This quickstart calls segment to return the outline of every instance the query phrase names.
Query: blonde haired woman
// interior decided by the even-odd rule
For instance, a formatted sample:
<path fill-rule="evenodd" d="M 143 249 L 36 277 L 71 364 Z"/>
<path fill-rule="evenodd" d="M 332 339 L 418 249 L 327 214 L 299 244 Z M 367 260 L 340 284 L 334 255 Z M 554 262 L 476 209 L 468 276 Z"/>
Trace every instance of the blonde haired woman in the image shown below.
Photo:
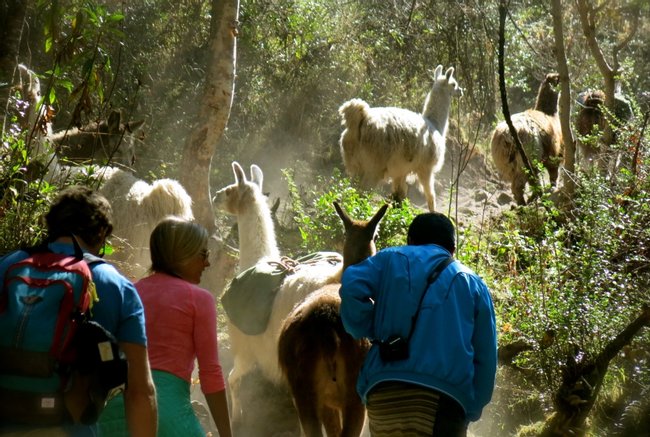
<path fill-rule="evenodd" d="M 144 306 L 149 358 L 157 393 L 159 417 L 158 436 L 201 436 L 206 435 L 192 409 L 190 398 L 190 386 L 195 358 L 198 362 L 201 387 L 220 436 L 224 437 L 232 435 L 226 398 L 224 379 L 218 356 L 216 313 L 215 299 L 210 292 L 198 286 L 203 272 L 210 264 L 207 246 L 209 237 L 205 228 L 196 223 L 173 217 L 169 217 L 160 222 L 153 231 L 150 238 L 151 266 L 151 275 L 142 279 L 135 284 Z M 119 408 L 113 409 L 113 404 L 120 401 L 116 397 L 100 420 L 103 435 L 114 436 L 120 427 L 120 418 L 113 415 Z"/>

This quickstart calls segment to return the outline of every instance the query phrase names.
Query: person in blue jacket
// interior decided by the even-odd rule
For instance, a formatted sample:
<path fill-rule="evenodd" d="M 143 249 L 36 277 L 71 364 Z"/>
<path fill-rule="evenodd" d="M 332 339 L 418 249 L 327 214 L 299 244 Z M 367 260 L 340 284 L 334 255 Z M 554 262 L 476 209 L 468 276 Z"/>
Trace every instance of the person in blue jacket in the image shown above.
<path fill-rule="evenodd" d="M 402 435 L 435 436 L 465 436 L 469 422 L 478 420 L 484 407 L 489 403 L 494 389 L 497 360 L 497 345 L 495 316 L 489 289 L 476 273 L 452 258 L 455 250 L 455 229 L 449 218 L 439 213 L 425 213 L 416 216 L 409 227 L 406 246 L 387 248 L 358 264 L 350 266 L 345 270 L 340 288 L 342 321 L 346 330 L 355 338 L 369 338 L 373 344 L 364 362 L 357 381 L 357 390 L 367 407 L 370 433 L 373 437 Z"/>

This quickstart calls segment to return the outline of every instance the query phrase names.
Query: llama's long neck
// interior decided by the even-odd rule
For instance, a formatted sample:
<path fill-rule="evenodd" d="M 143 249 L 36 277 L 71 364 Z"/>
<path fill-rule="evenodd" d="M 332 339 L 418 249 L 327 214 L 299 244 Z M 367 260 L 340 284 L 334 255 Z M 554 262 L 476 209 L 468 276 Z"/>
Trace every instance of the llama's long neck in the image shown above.
<path fill-rule="evenodd" d="M 536 100 L 535 108 L 534 109 L 542 112 L 548 115 L 553 116 L 557 113 L 558 107 L 558 93 L 554 91 L 552 86 L 549 82 L 545 80 L 540 86 Z"/>
<path fill-rule="evenodd" d="M 47 137 L 39 133 L 32 139 L 31 145 L 32 147 L 31 156 L 33 157 L 34 161 L 43 166 L 46 170 L 46 172 L 43 176 L 48 182 L 52 183 L 61 175 L 63 167 L 60 163 L 58 158 L 53 149 L 48 142 Z"/>
<path fill-rule="evenodd" d="M 440 133 L 444 139 L 446 136 L 451 100 L 451 95 L 447 94 L 440 88 L 435 86 L 428 94 L 425 100 L 422 115 L 430 121 Z"/>
<path fill-rule="evenodd" d="M 238 216 L 239 248 L 240 252 L 239 257 L 239 271 L 242 271 L 254 265 L 260 260 L 265 257 L 279 257 L 279 250 L 277 245 L 274 227 L 270 211 L 264 199 L 257 198 L 246 210 L 241 212 Z"/>

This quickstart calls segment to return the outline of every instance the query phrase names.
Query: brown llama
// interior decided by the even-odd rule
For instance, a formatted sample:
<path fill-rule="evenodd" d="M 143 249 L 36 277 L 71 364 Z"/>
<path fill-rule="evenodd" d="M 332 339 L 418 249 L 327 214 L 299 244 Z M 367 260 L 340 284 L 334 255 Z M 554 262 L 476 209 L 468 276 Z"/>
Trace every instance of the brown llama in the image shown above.
<path fill-rule="evenodd" d="M 82 127 L 63 130 L 50 135 L 48 139 L 53 145 L 58 157 L 72 163 L 81 164 L 118 164 L 130 167 L 135 163 L 135 148 L 136 132 L 144 125 L 144 120 L 132 122 L 125 122 L 119 110 L 112 110 L 107 120 L 92 122 Z"/>
<path fill-rule="evenodd" d="M 548 73 L 540 86 L 536 101 L 535 107 L 513 115 L 511 119 L 529 160 L 533 163 L 538 160 L 547 170 L 552 189 L 557 185 L 558 171 L 562 158 L 563 148 L 562 135 L 558 111 L 558 92 L 555 88 L 559 82 L 559 75 L 555 73 Z M 511 182 L 511 189 L 516 203 L 523 206 L 526 202 L 524 193 L 528 179 L 525 166 L 506 122 L 502 120 L 493 131 L 491 142 L 491 151 L 494 163 L 503 180 Z"/>
<path fill-rule="evenodd" d="M 305 437 L 322 436 L 322 426 L 329 437 L 338 436 L 360 436 L 365 418 L 365 408 L 356 391 L 356 382 L 360 368 L 370 346 L 368 339 L 356 340 L 345 331 L 340 315 L 339 284 L 329 284 L 311 294 L 288 315 L 283 324 L 278 343 L 278 358 L 283 375 L 287 379 Z M 360 262 L 376 252 L 374 237 L 378 225 L 389 206 L 384 204 L 369 221 L 352 220 L 336 201 L 334 206 L 345 227 L 344 260 L 343 268 Z"/>
<path fill-rule="evenodd" d="M 605 129 L 607 122 L 611 123 L 614 130 L 633 117 L 633 112 L 629 102 L 620 94 L 615 94 L 613 113 L 602 110 L 605 103 L 605 93 L 601 90 L 587 90 L 578 95 L 576 102 L 580 109 L 575 121 L 575 127 L 578 134 L 578 140 L 577 142 L 581 157 L 582 162 L 586 165 L 591 164 L 599 153 L 599 144 L 601 140 L 600 136 Z M 586 138 L 594 133 L 599 137 L 595 140 Z"/>

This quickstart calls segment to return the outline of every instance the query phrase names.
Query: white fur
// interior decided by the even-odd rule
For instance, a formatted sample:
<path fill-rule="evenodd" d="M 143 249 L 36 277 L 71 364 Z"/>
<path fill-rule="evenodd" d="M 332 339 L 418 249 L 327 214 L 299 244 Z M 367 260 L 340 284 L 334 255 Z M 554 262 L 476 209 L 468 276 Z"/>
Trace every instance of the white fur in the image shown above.
<path fill-rule="evenodd" d="M 54 153 L 40 157 L 49 164 L 45 179 L 51 183 L 59 183 L 70 177 L 83 176 L 96 180 L 101 187 L 98 191 L 107 198 L 112 206 L 114 227 L 111 239 L 114 252 L 106 257 L 114 263 L 128 276 L 133 279 L 138 279 L 144 276 L 150 266 L 149 237 L 157 223 L 166 216 L 173 215 L 189 220 L 193 219 L 192 200 L 180 183 L 171 179 L 159 179 L 150 184 L 137 178 L 131 171 L 115 167 L 86 166 L 84 167 L 61 165 Z"/>
<path fill-rule="evenodd" d="M 232 166 L 236 182 L 217 191 L 213 199 L 214 207 L 237 217 L 239 241 L 239 272 L 244 271 L 266 257 L 277 259 L 281 256 L 277 245 L 273 222 L 266 198 L 262 192 L 263 174 L 261 169 L 255 164 L 251 165 L 251 181 L 247 180 L 243 169 L 237 162 L 233 162 Z"/>
<path fill-rule="evenodd" d="M 339 109 L 344 129 L 340 139 L 340 148 L 346 170 L 352 176 L 359 176 L 366 186 L 375 186 L 384 181 L 391 181 L 393 196 L 397 201 L 404 200 L 407 192 L 407 177 L 412 174 L 416 175 L 427 200 L 427 205 L 430 211 L 435 211 L 435 174 L 443 167 L 446 144 L 446 136 L 449 112 L 452 96 L 462 96 L 462 91 L 453 76 L 454 69 L 450 68 L 443 74 L 443 68 L 440 64 L 435 70 L 433 87 L 428 94 L 421 114 L 397 107 L 371 107 L 362 99 L 353 99 L 343 104 Z"/>
<path fill-rule="evenodd" d="M 341 265 L 323 262 L 313 265 L 301 266 L 295 274 L 287 276 L 275 297 L 269 323 L 265 332 L 259 335 L 247 335 L 241 331 L 228 320 L 228 327 L 234 363 L 228 378 L 231 395 L 231 402 L 233 421 L 241 420 L 242 407 L 239 397 L 242 377 L 257 367 L 268 380 L 277 384 L 285 384 L 278 363 L 277 344 L 283 321 L 297 303 L 301 302 L 309 293 L 340 277 Z M 251 181 L 247 180 L 242 168 L 237 162 L 233 162 L 232 166 L 236 182 L 216 192 L 213 202 L 217 208 L 236 216 L 238 223 L 240 260 L 239 271 L 243 271 L 261 261 L 280 260 L 271 213 L 262 190 L 263 173 L 257 165 L 251 165 Z"/>
<path fill-rule="evenodd" d="M 175 215 L 189 220 L 193 219 L 192 200 L 182 186 L 176 180 L 162 179 L 150 184 L 137 178 L 132 172 L 115 167 L 105 167 L 94 165 L 83 167 L 62 165 L 54 152 L 54 147 L 63 143 L 87 146 L 81 152 L 95 152 L 96 156 L 81 156 L 85 160 L 105 158 L 103 149 L 94 150 L 90 145 L 114 147 L 109 152 L 115 152 L 114 161 L 129 165 L 134 159 L 133 132 L 142 126 L 142 122 L 123 123 L 119 111 L 113 111 L 106 122 L 91 123 L 82 128 L 52 133 L 50 122 L 43 123 L 48 132 L 40 134 L 37 128 L 33 141 L 32 158 L 47 168 L 45 180 L 51 183 L 62 183 L 67 178 L 78 176 L 89 176 L 102 184 L 100 191 L 112 204 L 114 223 L 112 243 L 116 251 L 107 258 L 115 262 L 131 278 L 142 278 L 150 264 L 149 239 L 152 230 L 161 219 L 169 215 Z M 28 99 L 29 107 L 28 120 L 30 128 L 38 122 L 36 118 L 45 116 L 45 107 L 38 107 L 41 96 L 40 82 L 37 75 L 23 65 L 19 65 L 20 83 L 24 98 Z"/>
<path fill-rule="evenodd" d="M 24 111 L 19 112 L 19 124 L 33 132 L 35 137 L 51 134 L 51 124 L 47 118 L 48 116 L 46 107 L 41 100 L 42 99 L 40 80 L 37 74 L 22 64 L 19 64 L 17 68 L 18 74 L 18 84 L 15 86 L 21 90 L 22 101 L 27 105 Z"/>
<path fill-rule="evenodd" d="M 107 258 L 116 263 L 128 276 L 138 279 L 144 276 L 150 265 L 149 242 L 150 235 L 157 223 L 166 216 L 173 215 L 189 220 L 193 220 L 192 205 L 192 200 L 180 183 L 171 179 L 163 179 L 157 180 L 150 184 L 138 178 L 130 172 L 114 167 L 106 167 L 98 171 L 98 176 L 104 180 L 100 191 L 111 203 L 113 210 L 114 228 L 112 242 L 115 252 Z"/>

